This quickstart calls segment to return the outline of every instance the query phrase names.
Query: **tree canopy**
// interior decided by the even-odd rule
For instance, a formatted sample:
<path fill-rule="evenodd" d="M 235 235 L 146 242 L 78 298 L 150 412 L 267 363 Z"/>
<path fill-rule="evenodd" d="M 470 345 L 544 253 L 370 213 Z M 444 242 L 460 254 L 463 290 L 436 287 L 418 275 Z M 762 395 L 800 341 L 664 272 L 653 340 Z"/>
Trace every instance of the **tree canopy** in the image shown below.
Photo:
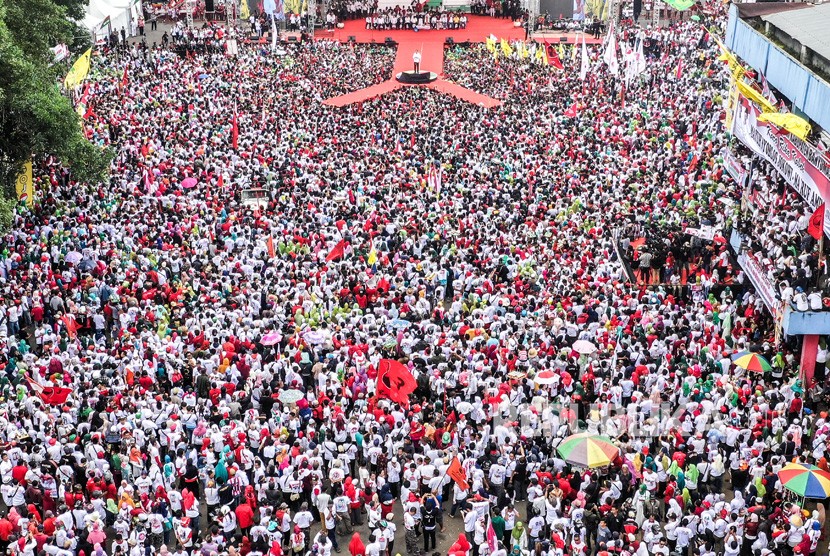
<path fill-rule="evenodd" d="M 86 140 L 78 116 L 70 100 L 62 94 L 59 83 L 67 71 L 64 65 L 52 65 L 53 56 L 50 48 L 60 43 L 78 45 L 79 27 L 74 20 L 82 17 L 88 0 L 0 0 L 0 185 L 0 229 L 5 229 L 11 221 L 9 209 L 16 199 L 14 182 L 24 163 L 32 157 L 53 155 L 70 168 L 76 178 L 82 181 L 100 180 L 105 176 L 109 166 L 109 157 L 107 152 Z"/>

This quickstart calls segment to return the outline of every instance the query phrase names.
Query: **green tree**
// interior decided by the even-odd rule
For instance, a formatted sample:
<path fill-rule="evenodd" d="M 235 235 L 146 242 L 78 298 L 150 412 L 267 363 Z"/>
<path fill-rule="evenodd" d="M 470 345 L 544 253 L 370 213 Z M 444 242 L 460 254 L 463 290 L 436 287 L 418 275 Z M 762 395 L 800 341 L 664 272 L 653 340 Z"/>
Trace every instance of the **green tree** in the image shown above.
<path fill-rule="evenodd" d="M 63 66 L 53 66 L 51 48 L 59 43 L 74 44 L 78 26 L 72 18 L 82 17 L 87 0 L 0 0 L 0 196 L 8 201 L 15 198 L 14 182 L 25 161 L 34 156 L 54 155 L 71 169 L 76 178 L 83 181 L 94 181 L 104 179 L 109 167 L 111 153 L 92 144 L 84 137 L 79 117 L 68 98 L 61 93 L 59 83 L 67 69 Z M 0 207 L 0 227 L 9 222 L 8 208 L 13 203 L 1 202 Z"/>

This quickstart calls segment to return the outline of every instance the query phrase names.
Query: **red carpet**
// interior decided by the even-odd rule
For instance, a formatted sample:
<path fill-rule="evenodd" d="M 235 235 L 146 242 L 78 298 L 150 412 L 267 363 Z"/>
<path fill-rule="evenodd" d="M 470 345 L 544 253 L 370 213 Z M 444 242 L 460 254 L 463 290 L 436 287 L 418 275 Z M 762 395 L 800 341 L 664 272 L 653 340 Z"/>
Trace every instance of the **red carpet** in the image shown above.
<path fill-rule="evenodd" d="M 350 36 L 354 36 L 357 43 L 384 43 L 387 36 L 398 43 L 392 79 L 386 82 L 326 100 L 323 104 L 340 107 L 374 98 L 406 85 L 399 84 L 394 77 L 400 72 L 413 69 L 413 53 L 419 49 L 422 54 L 420 69 L 443 75 L 444 44 L 447 37 L 452 37 L 455 42 L 483 43 L 490 34 L 510 40 L 524 39 L 525 33 L 524 29 L 515 27 L 510 19 L 499 19 L 482 16 L 468 15 L 468 27 L 462 30 L 430 30 L 417 32 L 410 30 L 383 31 L 365 30 L 365 21 L 355 20 L 346 22 L 344 28 L 316 34 L 318 38 L 348 41 Z M 500 101 L 447 81 L 442 78 L 426 86 L 433 89 L 488 108 L 500 105 Z"/>
<path fill-rule="evenodd" d="M 483 106 L 487 108 L 492 108 L 500 105 L 501 101 L 474 91 L 444 79 L 440 79 L 426 86 L 435 90 L 448 94 L 477 105 Z"/>

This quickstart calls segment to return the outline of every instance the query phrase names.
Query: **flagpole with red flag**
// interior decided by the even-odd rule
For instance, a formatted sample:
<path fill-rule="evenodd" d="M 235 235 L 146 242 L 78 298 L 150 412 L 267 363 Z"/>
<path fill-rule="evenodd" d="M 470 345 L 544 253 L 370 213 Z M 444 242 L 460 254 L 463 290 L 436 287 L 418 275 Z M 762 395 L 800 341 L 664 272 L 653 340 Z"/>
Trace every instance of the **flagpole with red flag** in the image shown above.
<path fill-rule="evenodd" d="M 819 279 L 823 276 L 822 265 L 823 265 L 824 231 L 824 223 L 826 204 L 822 203 L 814 212 L 810 218 L 807 232 L 815 239 L 819 241 L 818 250 L 818 268 L 817 274 Z"/>
<path fill-rule="evenodd" d="M 238 137 L 239 133 L 238 130 L 237 107 L 235 102 L 234 104 L 234 108 L 232 126 L 232 146 L 234 150 L 238 150 Z"/>

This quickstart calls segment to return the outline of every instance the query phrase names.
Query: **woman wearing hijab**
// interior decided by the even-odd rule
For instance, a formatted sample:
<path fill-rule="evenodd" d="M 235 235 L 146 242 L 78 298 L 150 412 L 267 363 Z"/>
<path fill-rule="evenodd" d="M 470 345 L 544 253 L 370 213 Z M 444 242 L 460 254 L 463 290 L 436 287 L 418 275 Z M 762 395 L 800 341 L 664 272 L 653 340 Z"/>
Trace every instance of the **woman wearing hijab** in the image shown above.
<path fill-rule="evenodd" d="M 348 547 L 351 556 L 365 556 L 366 549 L 364 544 L 358 532 L 355 532 L 353 535 Z"/>
<path fill-rule="evenodd" d="M 511 545 L 511 551 L 514 552 L 518 548 L 523 554 L 527 549 L 528 540 L 527 537 L 527 532 L 522 521 L 518 521 L 513 528 L 510 541 Z"/>

